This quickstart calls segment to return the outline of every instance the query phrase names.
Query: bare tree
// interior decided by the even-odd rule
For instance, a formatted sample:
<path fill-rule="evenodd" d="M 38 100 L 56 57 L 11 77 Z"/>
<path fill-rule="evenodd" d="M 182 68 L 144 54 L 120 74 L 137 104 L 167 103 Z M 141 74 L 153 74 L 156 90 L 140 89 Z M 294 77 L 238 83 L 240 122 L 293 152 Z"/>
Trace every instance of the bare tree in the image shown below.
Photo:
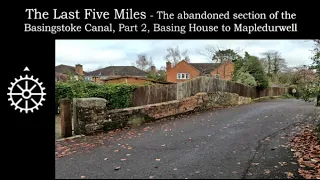
<path fill-rule="evenodd" d="M 162 71 L 166 71 L 166 68 L 167 67 L 163 66 L 159 69 Z"/>
<path fill-rule="evenodd" d="M 314 49 L 312 50 L 313 56 L 311 59 L 313 60 L 313 63 L 311 68 L 316 70 L 318 74 L 318 75 L 320 79 L 320 39 L 316 39 L 312 40 L 314 41 Z"/>
<path fill-rule="evenodd" d="M 155 66 L 153 60 L 151 56 L 149 59 L 149 68 L 151 71 L 151 67 L 154 66 Z"/>
<path fill-rule="evenodd" d="M 167 61 L 171 62 L 173 66 L 180 62 L 182 60 L 186 60 L 184 61 L 190 62 L 190 58 L 188 52 L 188 50 L 187 49 L 182 51 L 180 51 L 179 46 L 174 47 L 176 48 L 171 47 L 166 50 L 167 52 L 166 56 L 165 57 L 166 61 Z"/>
<path fill-rule="evenodd" d="M 197 53 L 204 56 L 211 61 L 216 62 L 214 63 L 224 64 L 223 77 L 226 77 L 226 67 L 228 62 L 232 62 L 236 61 L 240 56 L 237 54 L 243 50 L 243 49 L 238 48 L 234 50 L 229 48 L 221 47 L 217 46 L 207 45 L 204 50 L 198 50 Z M 219 72 L 216 73 L 219 74 Z"/>
<path fill-rule="evenodd" d="M 242 48 L 238 47 L 234 49 L 223 47 L 225 46 L 220 46 L 206 45 L 204 49 L 202 50 L 197 50 L 197 53 L 201 55 L 206 57 L 208 60 L 213 61 L 217 63 L 223 63 L 229 61 L 233 61 L 237 58 L 237 54 L 238 54 L 244 50 L 244 48 Z"/>
<path fill-rule="evenodd" d="M 316 81 L 316 73 L 312 70 L 310 70 L 308 66 L 304 65 L 301 66 L 285 68 L 287 69 L 278 74 L 280 83 L 285 84 L 292 85 L 290 84 L 300 85 L 304 85 Z"/>
<path fill-rule="evenodd" d="M 266 71 L 269 76 L 278 74 L 280 71 L 287 67 L 285 59 L 282 56 L 278 51 L 272 50 L 270 50 L 261 54 L 264 56 L 263 61 L 264 61 L 264 65 L 266 65 Z"/>
<path fill-rule="evenodd" d="M 265 57 L 262 58 L 263 64 L 266 69 L 267 74 L 270 76 L 272 73 L 272 57 L 274 53 L 274 51 L 268 51 L 261 54 Z"/>
<path fill-rule="evenodd" d="M 148 58 L 146 54 L 140 53 L 142 54 L 138 54 L 137 59 L 136 61 L 132 63 L 132 65 L 144 71 L 148 70 L 150 67 L 151 66 L 153 65 L 152 57 L 150 57 Z"/>

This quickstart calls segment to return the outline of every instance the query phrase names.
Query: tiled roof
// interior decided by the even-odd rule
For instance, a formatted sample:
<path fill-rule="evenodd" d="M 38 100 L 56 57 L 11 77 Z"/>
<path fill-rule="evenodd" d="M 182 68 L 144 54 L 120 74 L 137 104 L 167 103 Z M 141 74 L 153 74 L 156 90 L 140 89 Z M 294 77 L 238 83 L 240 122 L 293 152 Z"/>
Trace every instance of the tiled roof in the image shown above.
<path fill-rule="evenodd" d="M 220 66 L 220 63 L 188 63 L 197 69 L 202 73 L 200 74 L 209 74 L 214 70 Z"/>
<path fill-rule="evenodd" d="M 108 67 L 107 67 L 90 72 L 89 72 L 85 75 L 94 76 L 147 76 L 147 74 L 146 72 L 139 69 L 133 66 L 110 66 Z"/>

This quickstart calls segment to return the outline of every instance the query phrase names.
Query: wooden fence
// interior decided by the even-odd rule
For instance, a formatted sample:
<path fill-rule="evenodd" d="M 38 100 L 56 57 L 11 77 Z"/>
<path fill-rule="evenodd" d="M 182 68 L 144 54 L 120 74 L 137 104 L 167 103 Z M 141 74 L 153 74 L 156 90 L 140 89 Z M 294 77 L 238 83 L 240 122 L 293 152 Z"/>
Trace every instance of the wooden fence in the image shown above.
<path fill-rule="evenodd" d="M 171 84 L 169 85 L 159 85 L 143 86 L 136 89 L 135 90 L 132 97 L 132 105 L 133 107 L 138 106 L 163 102 L 175 100 L 177 99 L 177 84 Z"/>
<path fill-rule="evenodd" d="M 250 97 L 253 99 L 266 96 L 277 96 L 285 94 L 288 90 L 285 88 L 280 88 L 276 87 L 261 89 L 253 87 L 246 86 L 241 84 L 212 77 L 202 77 L 204 76 L 180 83 L 168 85 L 154 85 L 150 86 L 140 87 L 135 90 L 133 94 L 132 106 L 138 106 L 157 103 L 169 101 L 174 100 L 179 100 L 188 97 L 192 96 L 199 92 L 205 92 L 209 93 L 220 92 L 226 92 L 235 93 L 245 97 Z"/>

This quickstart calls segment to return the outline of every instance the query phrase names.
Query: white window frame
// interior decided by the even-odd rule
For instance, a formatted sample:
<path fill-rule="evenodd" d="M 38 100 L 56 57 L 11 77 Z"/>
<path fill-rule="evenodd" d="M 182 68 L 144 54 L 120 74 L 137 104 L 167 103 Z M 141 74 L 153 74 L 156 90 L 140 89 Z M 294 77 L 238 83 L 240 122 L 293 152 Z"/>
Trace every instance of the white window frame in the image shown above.
<path fill-rule="evenodd" d="M 177 73 L 177 79 L 190 79 L 190 74 L 188 73 Z"/>

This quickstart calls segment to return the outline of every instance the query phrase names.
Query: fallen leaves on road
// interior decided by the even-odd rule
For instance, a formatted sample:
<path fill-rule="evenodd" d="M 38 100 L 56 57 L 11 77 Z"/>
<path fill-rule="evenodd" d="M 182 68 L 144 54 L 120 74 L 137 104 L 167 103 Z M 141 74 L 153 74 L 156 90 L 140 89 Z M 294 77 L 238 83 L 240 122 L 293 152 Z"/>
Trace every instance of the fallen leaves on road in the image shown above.
<path fill-rule="evenodd" d="M 265 174 L 270 174 L 270 170 L 266 169 L 264 170 Z"/>
<path fill-rule="evenodd" d="M 282 166 L 284 166 L 288 164 L 285 162 L 277 162 Z"/>
<path fill-rule="evenodd" d="M 56 153 L 55 151 L 56 158 L 58 158 L 69 155 L 75 153 L 80 150 L 81 151 L 87 151 L 91 148 L 96 146 L 96 144 L 84 142 L 79 143 L 75 141 L 65 141 L 63 142 L 56 142 Z"/>
<path fill-rule="evenodd" d="M 320 144 L 317 136 L 315 131 L 309 126 L 305 127 L 304 127 L 300 133 L 295 135 L 291 140 L 291 147 L 294 151 L 294 155 L 298 160 L 299 165 L 300 167 L 298 171 L 300 175 L 307 179 L 320 179 Z"/>
<path fill-rule="evenodd" d="M 145 132 L 151 129 L 152 128 L 148 126 L 148 127 L 143 128 L 143 132 L 144 130 Z"/>
<path fill-rule="evenodd" d="M 286 174 L 288 179 L 290 179 L 294 177 L 293 173 L 289 172 L 285 172 L 285 174 Z"/>

